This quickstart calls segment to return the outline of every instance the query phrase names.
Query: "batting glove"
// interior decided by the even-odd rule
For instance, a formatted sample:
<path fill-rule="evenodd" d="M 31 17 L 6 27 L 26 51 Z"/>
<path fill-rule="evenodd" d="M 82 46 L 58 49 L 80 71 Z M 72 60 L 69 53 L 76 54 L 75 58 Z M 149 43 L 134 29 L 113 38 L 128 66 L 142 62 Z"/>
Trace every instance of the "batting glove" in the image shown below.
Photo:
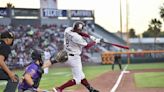
<path fill-rule="evenodd" d="M 96 43 L 100 43 L 101 39 L 96 39 L 95 41 Z"/>
<path fill-rule="evenodd" d="M 90 36 L 90 39 L 94 41 L 97 39 L 93 36 Z"/>

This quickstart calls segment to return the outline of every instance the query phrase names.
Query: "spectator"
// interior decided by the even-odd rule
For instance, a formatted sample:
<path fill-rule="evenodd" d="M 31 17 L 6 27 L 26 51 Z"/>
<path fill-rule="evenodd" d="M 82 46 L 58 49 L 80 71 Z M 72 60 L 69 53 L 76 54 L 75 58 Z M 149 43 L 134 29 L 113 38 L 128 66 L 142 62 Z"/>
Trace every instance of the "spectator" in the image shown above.
<path fill-rule="evenodd" d="M 51 55 L 49 49 L 47 48 L 46 47 L 44 53 L 44 57 L 45 61 L 44 59 L 45 62 L 50 59 Z M 48 74 L 49 68 L 47 67 L 45 68 L 44 69 L 44 74 Z"/>

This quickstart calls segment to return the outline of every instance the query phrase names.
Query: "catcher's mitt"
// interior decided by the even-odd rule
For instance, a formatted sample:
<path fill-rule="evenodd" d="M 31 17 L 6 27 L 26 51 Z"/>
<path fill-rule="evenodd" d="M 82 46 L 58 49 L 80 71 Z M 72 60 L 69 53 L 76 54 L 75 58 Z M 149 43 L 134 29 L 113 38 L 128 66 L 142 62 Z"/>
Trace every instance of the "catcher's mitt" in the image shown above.
<path fill-rule="evenodd" d="M 68 59 L 68 55 L 66 51 L 64 50 L 62 50 L 58 52 L 55 58 L 56 61 L 62 63 L 67 61 Z"/>

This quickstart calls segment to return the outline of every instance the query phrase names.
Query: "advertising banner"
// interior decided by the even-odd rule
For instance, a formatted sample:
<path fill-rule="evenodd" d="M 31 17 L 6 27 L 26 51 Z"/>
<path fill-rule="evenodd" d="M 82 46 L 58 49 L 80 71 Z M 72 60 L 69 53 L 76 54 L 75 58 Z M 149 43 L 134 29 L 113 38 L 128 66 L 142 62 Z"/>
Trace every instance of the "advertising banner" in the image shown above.
<path fill-rule="evenodd" d="M 67 10 L 59 10 L 47 8 L 42 10 L 43 12 L 42 11 L 43 15 L 42 13 L 43 17 L 67 17 Z"/>
<path fill-rule="evenodd" d="M 93 12 L 90 10 L 71 10 L 70 13 L 70 17 L 93 17 Z"/>
<path fill-rule="evenodd" d="M 15 16 L 39 16 L 39 9 L 26 9 L 20 8 L 16 8 L 14 9 L 12 14 Z"/>
<path fill-rule="evenodd" d="M 9 17 L 9 10 L 6 8 L 0 8 L 0 16 L 7 17 Z"/>

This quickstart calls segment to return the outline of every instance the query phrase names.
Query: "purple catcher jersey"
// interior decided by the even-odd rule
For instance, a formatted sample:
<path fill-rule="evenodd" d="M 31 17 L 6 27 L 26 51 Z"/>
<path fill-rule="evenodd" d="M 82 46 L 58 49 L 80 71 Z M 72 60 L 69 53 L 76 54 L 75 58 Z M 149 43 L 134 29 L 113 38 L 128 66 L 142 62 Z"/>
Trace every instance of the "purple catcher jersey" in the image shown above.
<path fill-rule="evenodd" d="M 31 75 L 32 79 L 34 82 L 34 83 L 39 81 L 37 80 L 40 79 L 42 74 L 39 72 L 38 71 L 40 68 L 40 66 L 33 62 L 34 63 L 32 63 L 26 67 L 24 75 L 25 74 L 27 73 Z M 25 90 L 33 87 L 29 85 L 28 85 L 26 81 L 24 80 L 18 84 L 18 89 L 22 89 Z M 35 88 L 37 88 L 36 86 Z"/>

